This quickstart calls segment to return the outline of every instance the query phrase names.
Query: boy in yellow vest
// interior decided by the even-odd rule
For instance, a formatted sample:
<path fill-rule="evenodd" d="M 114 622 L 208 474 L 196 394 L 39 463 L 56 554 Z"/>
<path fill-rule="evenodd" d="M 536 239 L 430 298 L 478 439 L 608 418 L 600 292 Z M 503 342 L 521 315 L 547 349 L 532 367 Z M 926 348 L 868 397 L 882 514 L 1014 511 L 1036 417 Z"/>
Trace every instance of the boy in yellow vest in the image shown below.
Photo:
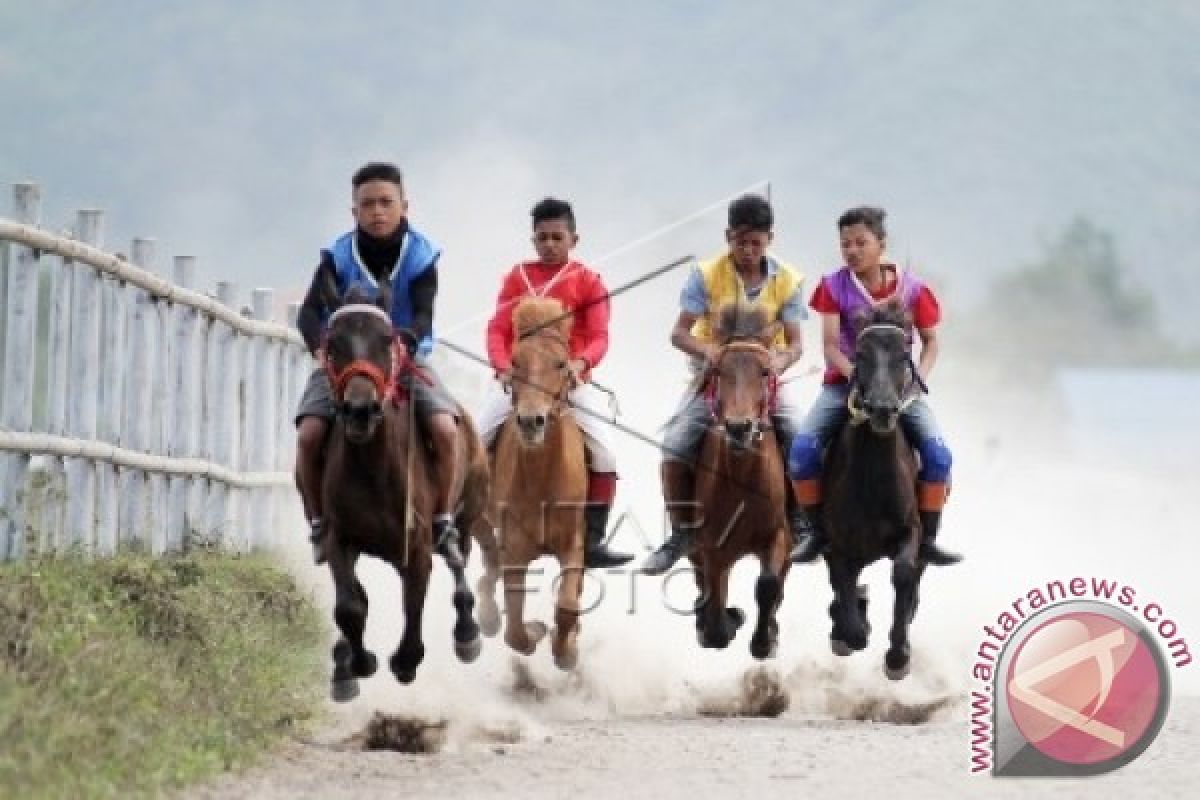
<path fill-rule="evenodd" d="M 726 239 L 730 250 L 691 273 L 680 297 L 681 310 L 671 334 L 671 343 L 690 357 L 694 379 L 667 427 L 663 444 L 664 458 L 661 468 L 664 496 L 673 529 L 669 537 L 641 568 L 644 573 L 654 575 L 665 573 L 690 549 L 698 524 L 694 498 L 694 470 L 703 436 L 711 420 L 711 412 L 700 390 L 705 375 L 716 362 L 720 350 L 713 333 L 714 316 L 723 304 L 739 299 L 764 306 L 783 327 L 772 348 L 772 365 L 778 376 L 802 356 L 801 325 L 807 314 L 802 295 L 803 278 L 797 270 L 766 253 L 773 237 L 773 211 L 767 200 L 757 195 L 742 195 L 729 206 Z M 786 399 L 782 391 L 771 419 L 785 463 L 793 433 L 803 416 L 803 410 Z M 789 491 L 789 519 L 797 539 L 804 531 L 804 518 L 795 511 Z"/>

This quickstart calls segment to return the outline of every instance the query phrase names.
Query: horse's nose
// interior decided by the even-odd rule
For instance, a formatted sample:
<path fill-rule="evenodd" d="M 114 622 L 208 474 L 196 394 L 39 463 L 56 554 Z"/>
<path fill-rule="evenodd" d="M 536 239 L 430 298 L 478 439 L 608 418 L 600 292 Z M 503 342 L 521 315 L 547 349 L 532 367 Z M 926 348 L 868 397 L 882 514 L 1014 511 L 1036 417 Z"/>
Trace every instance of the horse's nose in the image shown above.
<path fill-rule="evenodd" d="M 382 415 L 382 405 L 377 401 L 365 403 L 355 403 L 347 402 L 342 405 L 342 414 L 350 420 L 360 424 L 365 424 L 373 418 Z"/>
<path fill-rule="evenodd" d="M 742 420 L 726 420 L 725 425 L 727 433 L 732 439 L 744 441 L 749 435 L 752 427 L 752 421 L 748 419 Z"/>
<path fill-rule="evenodd" d="M 530 415 L 518 415 L 517 419 L 518 424 L 526 433 L 533 434 L 545 429 L 547 419 L 545 414 L 541 413 Z"/>
<path fill-rule="evenodd" d="M 875 415 L 885 415 L 890 417 L 896 415 L 899 411 L 899 403 L 894 401 L 880 402 L 865 399 L 863 402 L 863 408 L 868 414 Z"/>

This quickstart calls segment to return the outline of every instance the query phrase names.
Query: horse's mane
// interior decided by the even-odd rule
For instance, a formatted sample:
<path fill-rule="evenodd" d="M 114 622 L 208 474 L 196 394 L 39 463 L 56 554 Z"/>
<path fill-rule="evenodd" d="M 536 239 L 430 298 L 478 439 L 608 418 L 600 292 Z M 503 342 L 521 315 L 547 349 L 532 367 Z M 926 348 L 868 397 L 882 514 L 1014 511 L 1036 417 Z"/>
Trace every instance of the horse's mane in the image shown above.
<path fill-rule="evenodd" d="M 566 336 L 572 323 L 572 317 L 565 310 L 561 302 L 555 298 L 541 297 L 525 297 L 517 305 L 513 314 L 513 326 L 519 338 L 545 328 L 556 328 Z"/>
<path fill-rule="evenodd" d="M 723 342 L 738 339 L 751 339 L 763 337 L 768 331 L 770 323 L 767 310 L 759 305 L 739 300 L 725 303 L 717 310 L 715 328 L 718 339 Z"/>

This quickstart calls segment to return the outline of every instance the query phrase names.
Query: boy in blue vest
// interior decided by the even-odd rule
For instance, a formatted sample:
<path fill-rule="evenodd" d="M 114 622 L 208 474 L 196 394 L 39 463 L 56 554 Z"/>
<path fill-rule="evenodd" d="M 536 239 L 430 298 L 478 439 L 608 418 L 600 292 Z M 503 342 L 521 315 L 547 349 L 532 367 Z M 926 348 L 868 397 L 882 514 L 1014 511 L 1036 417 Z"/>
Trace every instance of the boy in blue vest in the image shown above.
<path fill-rule="evenodd" d="M 322 337 L 330 312 L 329 293 L 343 299 L 352 289 L 373 301 L 382 298 L 408 351 L 431 381 L 413 380 L 409 388 L 418 421 L 431 439 L 437 492 L 433 528 L 436 550 L 444 557 L 459 551 L 453 513 L 453 487 L 461 482 L 457 442 L 458 406 L 426 359 L 433 348 L 433 313 L 438 281 L 439 247 L 409 225 L 402 173 L 393 164 L 370 162 L 358 170 L 352 178 L 352 212 L 357 229 L 339 237 L 323 252 L 298 318 L 298 327 L 317 364 L 304 390 L 295 419 L 298 428 L 296 478 L 309 526 L 316 564 L 325 562 L 321 494 L 325 439 L 336 411 L 322 351 Z"/>

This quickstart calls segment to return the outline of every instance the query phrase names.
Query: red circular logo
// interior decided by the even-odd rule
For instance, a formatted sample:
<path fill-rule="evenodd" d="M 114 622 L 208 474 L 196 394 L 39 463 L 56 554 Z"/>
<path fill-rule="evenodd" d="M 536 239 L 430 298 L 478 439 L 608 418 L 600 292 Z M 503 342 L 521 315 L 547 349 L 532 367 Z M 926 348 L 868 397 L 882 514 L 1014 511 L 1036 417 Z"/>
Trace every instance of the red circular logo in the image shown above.
<path fill-rule="evenodd" d="M 1005 686 L 1012 720 L 1028 743 L 1050 758 L 1068 764 L 1091 765 L 1118 758 L 1139 745 L 1156 719 L 1165 690 L 1159 664 L 1147 643 L 1132 628 L 1109 615 L 1076 610 L 1058 615 L 1034 629 L 1020 644 L 1009 665 Z"/>

